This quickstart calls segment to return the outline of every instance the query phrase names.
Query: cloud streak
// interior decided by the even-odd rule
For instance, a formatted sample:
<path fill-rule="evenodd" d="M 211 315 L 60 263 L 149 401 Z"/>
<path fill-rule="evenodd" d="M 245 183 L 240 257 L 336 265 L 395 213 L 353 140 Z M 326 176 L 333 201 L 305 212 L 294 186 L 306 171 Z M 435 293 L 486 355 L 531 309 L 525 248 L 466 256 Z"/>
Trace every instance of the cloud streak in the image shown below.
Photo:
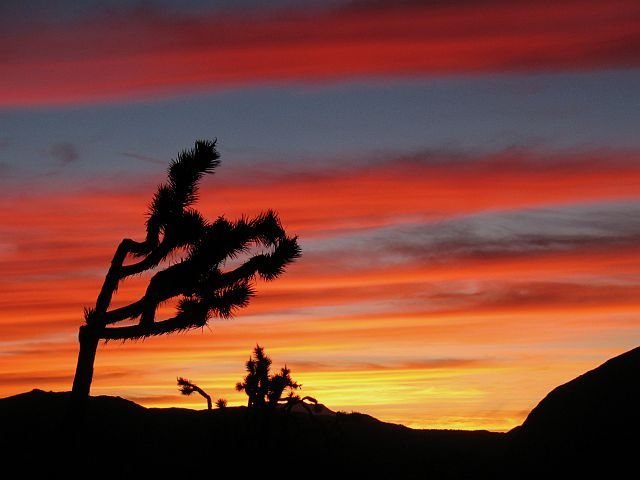
<path fill-rule="evenodd" d="M 133 152 L 119 152 L 119 155 L 129 158 L 137 160 L 156 165 L 160 165 L 164 166 L 167 162 L 149 156 Z"/>
<path fill-rule="evenodd" d="M 361 409 L 385 419 L 426 427 L 436 426 L 505 429 L 513 428 L 548 390 L 627 347 L 637 337 L 640 290 L 640 166 L 637 151 L 542 152 L 514 149 L 484 156 L 458 152 L 422 152 L 398 155 L 370 163 L 335 160 L 320 167 L 279 171 L 271 165 L 221 168 L 214 179 L 204 182 L 200 204 L 204 216 L 252 214 L 267 206 L 277 209 L 289 231 L 300 235 L 305 257 L 276 282 L 259 284 L 257 297 L 234 321 L 214 321 L 210 328 L 170 338 L 155 338 L 139 344 L 109 344 L 99 349 L 94 394 L 119 394 L 151 406 L 183 405 L 201 408 L 180 398 L 173 383 L 177 374 L 190 376 L 236 405 L 245 401 L 233 388 L 254 343 L 266 344 L 275 361 L 289 364 L 309 393 L 335 409 Z M 0 193 L 0 374 L 0 396 L 20 392 L 27 385 L 67 390 L 75 362 L 77 328 L 82 318 L 82 307 L 93 303 L 118 240 L 143 235 L 146 206 L 157 179 L 136 180 L 120 178 L 96 188 L 89 181 L 80 189 L 39 186 L 18 194 L 7 189 Z M 118 306 L 136 299 L 144 290 L 146 278 L 135 278 L 122 284 L 114 300 Z M 452 400 L 460 417 L 451 418 Z M 567 354 L 580 348 L 569 363 Z M 168 305 L 158 316 L 169 316 Z"/>
<path fill-rule="evenodd" d="M 199 16 L 176 16 L 148 8 L 89 16 L 70 25 L 55 23 L 20 29 L 7 28 L 1 35 L 0 98 L 1 106 L 46 105 L 134 98 L 292 81 L 321 82 L 372 76 L 414 76 L 492 72 L 583 70 L 640 66 L 640 36 L 637 30 L 640 8 L 634 0 L 616 0 L 609 2 L 568 0 L 549 2 L 525 0 L 513 2 L 381 2 L 332 7 L 324 10 L 295 8 L 250 13 L 237 11 L 204 13 Z"/>

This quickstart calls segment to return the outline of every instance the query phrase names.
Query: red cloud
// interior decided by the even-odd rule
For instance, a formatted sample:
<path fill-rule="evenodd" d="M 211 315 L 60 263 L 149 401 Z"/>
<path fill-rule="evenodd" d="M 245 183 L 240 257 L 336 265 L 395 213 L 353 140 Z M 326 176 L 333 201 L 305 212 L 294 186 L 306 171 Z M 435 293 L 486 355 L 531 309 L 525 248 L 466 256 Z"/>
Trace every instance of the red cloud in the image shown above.
<path fill-rule="evenodd" d="M 637 337 L 640 259 L 636 225 L 580 240 L 564 233 L 558 247 L 540 232 L 543 247 L 532 252 L 515 248 L 497 256 L 458 245 L 447 258 L 431 262 L 410 252 L 413 243 L 385 242 L 385 231 L 407 220 L 414 224 L 490 211 L 640 198 L 640 163 L 637 152 L 602 152 L 540 157 L 529 152 L 513 151 L 482 158 L 440 158 L 424 154 L 374 165 L 246 179 L 233 170 L 205 183 L 200 206 L 208 218 L 222 212 L 231 218 L 267 205 L 279 211 L 287 229 L 316 245 L 275 284 L 260 284 L 258 297 L 234 322 L 213 322 L 211 329 L 170 338 L 154 338 L 143 344 L 108 345 L 100 348 L 95 392 L 141 399 L 146 405 L 179 403 L 174 377 L 196 367 L 204 382 L 216 383 L 215 391 L 237 404 L 244 400 L 233 389 L 251 347 L 259 340 L 300 373 L 308 391 L 334 408 L 351 408 L 372 391 L 399 384 L 441 386 L 442 394 L 417 397 L 400 390 L 392 398 L 419 412 L 433 411 L 424 407 L 425 398 L 446 412 L 456 411 L 472 427 L 507 429 L 522 421 L 522 414 L 502 418 L 509 407 L 478 420 L 483 401 L 510 401 L 514 411 L 526 412 L 549 388 L 587 369 L 590 357 L 603 360 Z M 145 207 L 154 185 L 143 188 L 119 179 L 119 191 L 54 192 L 34 187 L 29 194 L 0 196 L 0 360 L 0 396 L 21 392 L 27 385 L 68 390 L 77 352 L 76 333 L 82 318 L 82 306 L 92 304 L 117 242 L 124 236 L 136 237 L 143 233 Z M 343 234 L 366 229 L 375 230 L 382 239 L 371 247 L 353 248 Z M 486 392 L 463 407 L 450 405 L 474 375 L 484 375 L 473 388 Z M 462 347 L 470 358 L 486 359 L 487 350 L 497 362 L 435 364 L 428 358 L 454 358 Z M 146 279 L 134 279 L 121 287 L 116 302 L 135 299 Z M 572 348 L 586 344 L 579 361 L 548 357 L 558 355 L 558 341 Z M 295 359 L 332 364 L 330 372 L 296 367 Z M 351 394 L 333 385 L 343 379 L 362 384 L 362 392 Z M 557 359 L 557 377 L 530 374 L 532 368 L 543 368 Z M 372 364 L 354 372 L 350 365 L 372 360 L 399 367 L 385 370 Z M 395 418 L 384 405 L 367 407 L 367 412 L 390 419 Z M 510 388 L 491 390 L 496 385 L 518 384 L 518 394 Z M 425 413 L 415 419 L 421 426 L 432 425 Z M 442 426 L 455 426 L 457 420 L 448 421 L 438 412 Z M 609 222 L 626 222 L 623 216 Z M 395 261 L 383 262 L 386 254 Z"/>
<path fill-rule="evenodd" d="M 87 19 L 72 25 L 26 25 L 0 33 L 1 54 L 0 73 L 0 105 L 11 106 L 97 101 L 287 81 L 319 81 L 366 76 L 408 76 L 484 72 L 570 70 L 640 66 L 640 4 L 633 0 L 567 0 L 552 2 L 526 0 L 510 2 L 408 2 L 365 4 L 356 7 L 307 11 L 300 9 L 248 15 L 212 13 L 198 17 L 171 17 L 152 11 L 142 10 Z"/>
<path fill-rule="evenodd" d="M 243 178 L 242 172 L 222 173 L 210 187 L 205 183 L 200 206 L 208 217 L 222 213 L 231 218 L 259 212 L 258 205 L 276 208 L 289 230 L 300 235 L 304 242 L 339 240 L 345 234 L 407 224 L 424 223 L 483 212 L 620 200 L 638 199 L 640 188 L 640 163 L 636 152 L 619 153 L 611 152 L 550 156 L 545 160 L 524 151 L 514 151 L 481 158 L 434 160 L 433 155 L 417 155 L 412 158 L 371 165 L 318 172 L 303 171 L 256 181 L 231 181 L 226 178 Z M 77 323 L 83 305 L 91 305 L 114 249 L 120 239 L 143 234 L 144 210 L 153 185 L 143 188 L 133 184 L 113 192 L 42 192 L 16 200 L 6 199 L 0 211 L 4 247 L 0 251 L 0 292 L 0 323 L 6 326 L 2 337 L 14 339 L 28 332 L 20 332 L 19 321 L 39 323 L 39 332 L 54 332 Z M 311 252 L 276 285 L 262 288 L 265 297 L 248 311 L 261 315 L 322 304 L 322 297 L 331 298 L 332 305 L 374 301 L 382 296 L 381 290 L 401 296 L 412 282 L 458 281 L 480 275 L 494 280 L 512 279 L 526 272 L 536 280 L 553 279 L 566 272 L 579 271 L 588 257 L 588 270 L 595 274 L 627 274 L 637 271 L 635 231 L 621 231 L 621 238 L 576 238 L 564 236 L 556 247 L 543 236 L 519 239 L 525 251 L 508 248 L 510 239 L 504 240 L 504 255 L 499 242 L 477 250 L 452 235 L 436 246 L 438 262 L 424 256 L 424 249 L 397 239 L 374 244 L 382 257 L 372 264 L 368 259 L 370 250 L 349 251 L 354 245 L 337 243 L 318 252 Z M 128 282 L 115 299 L 118 304 L 136 299 L 144 287 L 144 280 L 135 279 Z M 527 248 L 538 240 L 548 246 L 529 252 Z M 385 257 L 405 260 L 387 263 Z M 468 242 L 483 241 L 469 237 Z"/>

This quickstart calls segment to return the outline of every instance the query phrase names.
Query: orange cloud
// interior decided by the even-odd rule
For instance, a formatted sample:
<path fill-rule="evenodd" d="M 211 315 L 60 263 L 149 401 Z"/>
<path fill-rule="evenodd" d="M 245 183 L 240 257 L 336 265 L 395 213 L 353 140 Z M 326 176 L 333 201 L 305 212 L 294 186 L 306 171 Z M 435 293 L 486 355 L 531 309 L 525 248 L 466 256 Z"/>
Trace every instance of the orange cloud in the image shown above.
<path fill-rule="evenodd" d="M 507 429 L 516 425 L 548 390 L 630 346 L 638 331 L 640 257 L 636 216 L 640 178 L 637 152 L 597 152 L 542 156 L 521 150 L 483 157 L 436 158 L 425 154 L 384 162 L 319 171 L 303 171 L 257 178 L 233 169 L 205 182 L 200 209 L 208 216 L 250 214 L 265 206 L 277 209 L 289 231 L 300 234 L 305 254 L 277 283 L 259 285 L 257 299 L 233 321 L 214 321 L 209 329 L 135 343 L 112 342 L 99 348 L 94 394 L 118 394 L 151 405 L 203 406 L 179 396 L 174 384 L 175 375 L 185 375 L 236 405 L 245 401 L 232 387 L 242 374 L 242 366 L 255 342 L 266 346 L 276 365 L 287 362 L 306 391 L 335 409 L 358 410 L 415 426 Z M 30 387 L 68 390 L 75 364 L 77 330 L 84 306 L 93 304 L 115 246 L 122 237 L 142 235 L 145 206 L 154 187 L 120 181 L 115 189 L 55 191 L 34 188 L 35 194 L 12 196 L 5 190 L 0 202 L 0 395 L 16 394 Z M 126 282 L 115 297 L 118 305 L 134 300 L 144 290 L 145 277 Z"/>
<path fill-rule="evenodd" d="M 640 9 L 634 0 L 567 0 L 552 2 L 520 1 L 510 2 L 386 2 L 323 10 L 294 9 L 263 13 L 211 13 L 196 17 L 166 15 L 152 9 L 97 15 L 70 25 L 21 25 L 20 30 L 7 25 L 0 37 L 3 61 L 0 67 L 0 106 L 58 104 L 128 98 L 287 81 L 322 81 L 367 76 L 409 76 L 483 72 L 567 70 L 639 66 L 640 61 L 637 25 Z"/>

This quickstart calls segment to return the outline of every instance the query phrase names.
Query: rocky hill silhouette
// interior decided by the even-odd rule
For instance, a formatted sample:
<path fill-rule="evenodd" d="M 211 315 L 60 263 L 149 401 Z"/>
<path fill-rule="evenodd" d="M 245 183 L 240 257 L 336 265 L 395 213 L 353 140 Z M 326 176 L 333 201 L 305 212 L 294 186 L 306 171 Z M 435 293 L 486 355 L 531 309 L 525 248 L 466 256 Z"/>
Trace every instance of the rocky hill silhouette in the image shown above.
<path fill-rule="evenodd" d="M 241 478 L 252 476 L 275 478 L 290 472 L 315 478 L 329 475 L 339 478 L 355 475 L 359 478 L 388 475 L 392 478 L 554 478 L 561 474 L 575 476 L 597 473 L 609 476 L 625 468 L 635 468 L 640 422 L 640 348 L 636 348 L 553 390 L 531 413 L 522 426 L 506 434 L 482 431 L 414 430 L 403 426 L 381 422 L 367 415 L 352 413 L 312 416 L 302 412 L 286 415 L 276 410 L 259 415 L 244 407 L 200 411 L 178 408 L 160 409 L 146 408 L 119 397 L 92 396 L 82 419 L 73 413 L 70 394 L 36 390 L 0 400 L 0 458 L 29 472 L 51 478 L 109 474 L 124 478 L 177 475 L 181 478 L 199 478 L 204 474 L 230 468 Z"/>
<path fill-rule="evenodd" d="M 592 475 L 597 471 L 607 475 L 630 468 L 634 471 L 638 470 L 637 464 L 640 426 L 640 346 L 619 356 L 612 358 L 600 366 L 553 390 L 533 409 L 523 424 L 509 433 L 511 458 L 534 477 L 560 470 L 574 474 L 581 473 Z"/>

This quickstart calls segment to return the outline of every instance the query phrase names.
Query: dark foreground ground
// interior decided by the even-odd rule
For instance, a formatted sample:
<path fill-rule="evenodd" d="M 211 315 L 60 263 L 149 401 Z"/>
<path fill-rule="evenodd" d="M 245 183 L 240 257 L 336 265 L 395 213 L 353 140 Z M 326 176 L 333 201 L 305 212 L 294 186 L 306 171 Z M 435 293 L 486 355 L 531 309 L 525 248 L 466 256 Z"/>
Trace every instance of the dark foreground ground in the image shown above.
<path fill-rule="evenodd" d="M 51 478 L 103 477 L 108 475 L 117 478 L 217 478 L 231 474 L 239 478 L 432 478 L 437 479 L 470 478 L 545 478 L 568 477 L 637 478 L 640 445 L 640 348 L 622 355 L 554 390 L 533 410 L 523 425 L 506 434 L 477 431 L 414 430 L 398 425 L 383 423 L 369 416 L 354 413 L 312 417 L 305 414 L 284 414 L 279 411 L 258 415 L 244 408 L 230 408 L 208 412 L 183 409 L 148 409 L 118 397 L 92 397 L 81 419 L 73 408 L 68 393 L 34 391 L 0 400 L 0 461 L 21 471 L 20 476 Z M 618 477 L 625 469 L 630 469 L 630 476 Z"/>

